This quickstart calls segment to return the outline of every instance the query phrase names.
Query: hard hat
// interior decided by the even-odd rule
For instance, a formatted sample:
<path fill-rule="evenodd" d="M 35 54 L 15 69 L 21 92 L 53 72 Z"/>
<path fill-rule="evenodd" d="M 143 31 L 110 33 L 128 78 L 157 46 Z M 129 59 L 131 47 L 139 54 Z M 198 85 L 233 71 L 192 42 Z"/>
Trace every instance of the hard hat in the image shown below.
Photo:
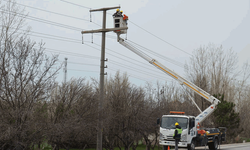
<path fill-rule="evenodd" d="M 118 11 L 119 11 L 119 9 L 115 10 Z"/>
<path fill-rule="evenodd" d="M 177 123 L 176 121 L 175 126 L 179 125 L 178 121 Z"/>
<path fill-rule="evenodd" d="M 123 11 L 119 11 L 122 13 L 123 13 Z"/>

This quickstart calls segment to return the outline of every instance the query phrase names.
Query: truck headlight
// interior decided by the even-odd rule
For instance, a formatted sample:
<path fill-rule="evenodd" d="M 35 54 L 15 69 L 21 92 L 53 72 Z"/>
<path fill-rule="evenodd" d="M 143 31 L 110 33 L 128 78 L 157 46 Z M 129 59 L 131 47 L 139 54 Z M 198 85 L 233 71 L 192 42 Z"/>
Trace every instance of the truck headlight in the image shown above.
<path fill-rule="evenodd" d="M 181 136 L 181 140 L 179 141 L 187 141 L 187 134 L 185 134 Z"/>
<path fill-rule="evenodd" d="M 160 133 L 159 139 L 162 140 L 164 139 L 163 135 L 164 134 Z"/>

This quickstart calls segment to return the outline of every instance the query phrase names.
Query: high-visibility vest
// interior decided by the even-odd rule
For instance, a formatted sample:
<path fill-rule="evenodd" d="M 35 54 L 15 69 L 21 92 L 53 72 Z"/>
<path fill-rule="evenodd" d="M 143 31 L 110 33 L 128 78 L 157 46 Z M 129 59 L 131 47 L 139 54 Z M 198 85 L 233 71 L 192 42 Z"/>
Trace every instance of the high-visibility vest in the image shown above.
<path fill-rule="evenodd" d="M 180 139 L 181 138 L 182 130 L 183 129 L 176 128 L 177 132 L 177 135 L 175 136 L 175 131 L 174 133 L 173 137 L 174 135 L 176 140 L 177 139 Z"/>

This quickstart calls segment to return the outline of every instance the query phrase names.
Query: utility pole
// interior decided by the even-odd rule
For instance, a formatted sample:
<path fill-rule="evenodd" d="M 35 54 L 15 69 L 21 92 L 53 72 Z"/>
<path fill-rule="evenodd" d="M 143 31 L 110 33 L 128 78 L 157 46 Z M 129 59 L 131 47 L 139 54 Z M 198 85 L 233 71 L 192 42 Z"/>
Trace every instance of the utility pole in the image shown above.
<path fill-rule="evenodd" d="M 97 135 L 97 150 L 102 150 L 102 140 L 103 124 L 102 113 L 103 109 L 104 91 L 104 75 L 108 74 L 106 73 L 104 73 L 104 69 L 108 67 L 103 65 L 105 65 L 105 61 L 108 61 L 106 60 L 105 59 L 105 38 L 106 32 L 112 31 L 121 30 L 127 29 L 127 27 L 117 28 L 106 28 L 106 11 L 112 9 L 117 9 L 121 7 L 119 6 L 117 7 L 111 7 L 98 9 L 90 10 L 90 12 L 97 11 L 103 11 L 103 22 L 102 29 L 86 31 L 82 31 L 81 33 L 83 34 L 88 33 L 95 33 L 102 32 L 102 38 L 101 51 L 100 70 L 100 82 L 99 86 L 100 91 L 98 107 L 98 117 L 97 130 L 98 128 Z"/>
<path fill-rule="evenodd" d="M 67 59 L 69 58 L 65 58 L 65 62 L 64 71 L 64 82 L 66 85 L 67 73 Z"/>

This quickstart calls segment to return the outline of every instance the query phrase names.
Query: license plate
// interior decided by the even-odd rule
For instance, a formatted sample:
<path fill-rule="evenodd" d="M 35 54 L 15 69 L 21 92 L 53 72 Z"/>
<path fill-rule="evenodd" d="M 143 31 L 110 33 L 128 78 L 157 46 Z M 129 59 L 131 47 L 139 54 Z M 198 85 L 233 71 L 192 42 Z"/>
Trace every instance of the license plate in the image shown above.
<path fill-rule="evenodd" d="M 174 145 L 176 143 L 174 142 L 165 142 L 168 144 Z"/>

